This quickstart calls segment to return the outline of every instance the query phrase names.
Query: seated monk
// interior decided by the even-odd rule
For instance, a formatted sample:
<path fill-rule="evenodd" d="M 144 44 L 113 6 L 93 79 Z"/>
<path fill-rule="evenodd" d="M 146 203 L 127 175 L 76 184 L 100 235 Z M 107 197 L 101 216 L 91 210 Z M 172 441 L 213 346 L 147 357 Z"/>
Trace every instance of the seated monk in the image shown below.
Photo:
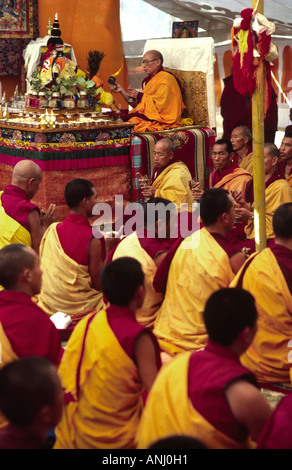
<path fill-rule="evenodd" d="M 145 278 L 145 297 L 143 305 L 137 310 L 136 315 L 137 321 L 152 330 L 157 311 L 161 305 L 163 298 L 162 293 L 156 292 L 153 286 L 153 280 L 158 266 L 169 249 L 170 231 L 170 227 L 171 223 L 175 224 L 177 212 L 174 204 L 167 200 L 162 198 L 155 197 L 149 199 L 144 206 L 144 216 L 143 225 L 134 232 L 123 238 L 117 246 L 111 251 L 109 261 L 125 256 L 130 255 L 141 263 Z M 155 204 L 155 214 L 153 207 Z"/>
<path fill-rule="evenodd" d="M 178 355 L 161 369 L 150 391 L 137 433 L 138 449 L 147 449 L 153 442 L 175 434 L 184 434 L 199 439 L 209 449 L 244 449 L 253 448 L 264 425 L 272 412 L 270 405 L 260 391 L 254 375 L 245 367 L 240 364 L 240 356 L 249 346 L 256 332 L 257 313 L 254 298 L 250 293 L 242 289 L 223 288 L 213 293 L 207 300 L 202 317 L 208 334 L 208 343 L 203 350 Z"/>
<path fill-rule="evenodd" d="M 289 358 L 289 343 L 292 337 L 292 212 L 292 202 L 279 206 L 273 215 L 273 227 L 276 238 L 274 244 L 250 256 L 243 269 L 238 272 L 230 287 L 243 287 L 255 296 L 258 313 L 258 328 L 257 333 L 251 345 L 241 358 L 241 363 L 255 374 L 259 383 L 266 387 L 272 384 L 292 384 L 291 364 Z"/>
<path fill-rule="evenodd" d="M 276 145 L 272 143 L 266 143 L 264 149 L 265 192 L 265 203 L 266 225 L 266 237 L 268 242 L 274 239 L 275 236 L 273 228 L 273 215 L 278 207 L 283 203 L 292 202 L 292 190 L 287 181 L 279 176 L 277 167 L 279 158 L 279 151 Z M 243 220 L 244 226 L 244 234 L 248 240 L 253 240 L 255 237 L 254 222 L 254 200 L 253 179 L 247 184 L 246 188 L 245 199 L 240 192 L 232 192 L 234 198 L 239 205 L 236 209 L 236 214 L 239 219 Z M 236 232 L 237 227 L 236 225 L 235 230 Z"/>
<path fill-rule="evenodd" d="M 287 396 L 283 397 L 273 410 L 272 414 L 266 423 L 260 435 L 257 445 L 257 449 L 292 449 L 291 423 L 292 413 L 292 394 L 288 394 Z"/>
<path fill-rule="evenodd" d="M 118 83 L 110 86 L 111 90 L 122 94 L 125 99 L 134 108 L 128 113 L 127 120 L 135 125 L 134 132 L 151 132 L 180 127 L 182 124 L 181 119 L 182 113 L 185 108 L 182 97 L 181 90 L 176 78 L 170 73 L 165 71 L 163 67 L 163 56 L 159 51 L 151 50 L 145 53 L 142 61 L 142 65 L 147 77 L 143 80 L 141 89 L 138 93 L 137 89 L 129 88 L 126 92 Z"/>
<path fill-rule="evenodd" d="M 242 168 L 248 171 L 252 176 L 253 172 L 253 160 L 252 139 L 252 135 L 250 129 L 245 126 L 239 126 L 233 129 L 231 134 L 230 141 L 233 147 L 233 162 L 238 164 Z"/>
<path fill-rule="evenodd" d="M 171 355 L 184 351 L 201 349 L 207 342 L 207 333 L 202 320 L 202 314 L 206 301 L 210 294 L 219 289 L 228 286 L 235 274 L 245 261 L 245 255 L 234 246 L 229 244 L 225 238 L 225 233 L 232 228 L 235 215 L 233 199 L 226 190 L 219 188 L 205 190 L 200 201 L 200 216 L 205 226 L 180 242 L 173 256 L 167 275 L 167 280 L 165 296 L 154 323 L 154 333 L 159 341 L 161 349 Z M 156 277 L 168 256 L 167 253 L 157 270 Z"/>
<path fill-rule="evenodd" d="M 109 306 L 97 313 L 90 315 L 79 322 L 69 340 L 59 369 L 59 373 L 65 390 L 65 398 L 62 418 L 56 429 L 56 438 L 55 449 L 132 449 L 136 447 L 136 434 L 143 408 L 143 391 L 149 392 L 161 365 L 158 343 L 155 337 L 148 329 L 137 322 L 135 316 L 136 310 L 142 306 L 144 298 L 144 276 L 140 263 L 136 260 L 128 256 L 111 262 L 104 267 L 101 274 L 101 287 Z"/>
<path fill-rule="evenodd" d="M 230 139 L 232 130 L 239 126 L 245 126 L 249 129 L 252 129 L 252 101 L 248 95 L 244 96 L 239 93 L 234 86 L 233 73 L 223 79 L 224 85 L 220 100 L 220 105 L 221 115 L 223 119 L 223 138 Z M 278 97 L 272 86 L 270 105 L 267 111 L 265 120 L 264 121 L 264 138 L 265 142 L 274 142 L 278 126 Z"/>
<path fill-rule="evenodd" d="M 58 365 L 61 359 L 63 351 L 60 335 L 54 324 L 45 313 L 31 298 L 40 292 L 42 280 L 42 272 L 40 268 L 40 259 L 33 249 L 21 244 L 10 244 L 0 250 L 0 283 L 6 289 L 0 292 L 0 343 L 2 347 L 2 362 L 9 362 L 14 359 L 29 356 L 42 356 L 50 360 L 53 364 Z"/>
<path fill-rule="evenodd" d="M 173 141 L 167 138 L 163 138 L 156 142 L 153 153 L 155 165 L 152 172 L 151 181 L 144 178 L 139 172 L 137 175 L 139 183 L 142 189 L 142 194 L 144 198 L 153 197 L 160 197 L 168 200 L 176 204 L 178 212 L 187 209 L 190 213 L 192 210 L 192 193 L 190 188 L 190 184 L 192 179 L 191 175 L 186 165 L 180 161 L 176 161 L 172 163 L 175 153 L 175 147 Z"/>
<path fill-rule="evenodd" d="M 240 168 L 238 164 L 233 162 L 232 159 L 233 147 L 229 140 L 219 139 L 213 144 L 212 151 L 212 157 L 214 169 L 210 176 L 209 188 L 223 188 L 230 192 L 233 190 L 241 191 L 241 193 L 245 194 L 245 189 L 247 184 L 252 178 L 251 174 L 247 170 Z M 194 200 L 198 201 L 203 193 L 198 184 L 192 190 Z"/>
<path fill-rule="evenodd" d="M 88 309 L 102 308 L 102 295 L 99 278 L 101 269 L 106 256 L 105 240 L 101 234 L 94 236 L 88 219 L 92 216 L 92 210 L 97 201 L 97 193 L 92 183 L 87 180 L 78 178 L 69 181 L 65 188 L 65 199 L 69 209 L 69 214 L 63 222 L 52 224 L 44 235 L 40 248 L 41 266 L 43 270 L 43 282 L 41 291 L 38 297 L 39 305 L 50 315 L 60 311 L 68 315 L 73 315 Z"/>
<path fill-rule="evenodd" d="M 279 174 L 281 177 L 286 179 L 291 187 L 292 187 L 292 129 L 291 132 L 285 132 L 285 134 L 280 147 L 280 160 L 278 164 L 278 170 Z"/>
<path fill-rule="evenodd" d="M 47 358 L 33 356 L 18 359 L 7 364 L 0 370 L 0 410 L 7 419 L 9 423 L 0 433 L 0 449 L 20 450 L 37 449 L 42 450 L 51 448 L 48 437 L 61 418 L 63 401 L 63 388 L 56 368 Z"/>
<path fill-rule="evenodd" d="M 46 214 L 42 215 L 39 208 L 31 201 L 38 191 L 42 180 L 42 172 L 39 166 L 34 162 L 30 160 L 22 160 L 17 163 L 13 169 L 11 184 L 7 186 L 4 191 L 0 192 L 0 249 L 5 246 L 12 243 L 21 243 L 31 247 L 38 253 L 40 242 L 44 233 L 48 227 L 54 220 L 55 204 L 50 205 Z"/>

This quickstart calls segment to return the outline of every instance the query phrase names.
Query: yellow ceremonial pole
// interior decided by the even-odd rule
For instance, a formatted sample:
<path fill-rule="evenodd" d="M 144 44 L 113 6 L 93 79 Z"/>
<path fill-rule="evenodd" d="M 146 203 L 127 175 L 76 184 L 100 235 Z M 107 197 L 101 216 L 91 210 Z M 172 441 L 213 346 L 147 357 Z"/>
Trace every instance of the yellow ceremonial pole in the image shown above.
<path fill-rule="evenodd" d="M 252 99 L 252 124 L 253 146 L 253 161 L 254 183 L 254 216 L 255 238 L 256 251 L 260 251 L 266 247 L 266 227 L 265 194 L 265 185 L 264 162 L 264 75 L 262 74 L 262 78 L 261 82 L 254 93 Z M 264 0 L 252 0 L 252 8 L 256 8 L 258 13 L 264 14 Z"/>

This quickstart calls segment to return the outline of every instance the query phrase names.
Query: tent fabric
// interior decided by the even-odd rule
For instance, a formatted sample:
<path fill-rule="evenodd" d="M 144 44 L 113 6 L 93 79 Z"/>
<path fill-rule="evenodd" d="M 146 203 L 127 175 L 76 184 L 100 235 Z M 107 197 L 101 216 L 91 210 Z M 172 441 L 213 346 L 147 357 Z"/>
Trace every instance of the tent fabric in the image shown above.
<path fill-rule="evenodd" d="M 147 3 L 163 11 L 179 18 L 183 21 L 190 21 L 199 20 L 199 28 L 205 29 L 205 35 L 214 37 L 216 41 L 222 41 L 230 38 L 230 32 L 232 24 L 235 18 L 240 16 L 240 12 L 247 8 L 252 8 L 252 0 L 235 0 L 231 3 L 230 0 L 169 0 L 143 0 Z M 291 35 L 292 3 L 286 0 L 264 0 L 264 16 L 269 20 L 275 23 L 276 29 L 276 34 L 283 35 Z"/>

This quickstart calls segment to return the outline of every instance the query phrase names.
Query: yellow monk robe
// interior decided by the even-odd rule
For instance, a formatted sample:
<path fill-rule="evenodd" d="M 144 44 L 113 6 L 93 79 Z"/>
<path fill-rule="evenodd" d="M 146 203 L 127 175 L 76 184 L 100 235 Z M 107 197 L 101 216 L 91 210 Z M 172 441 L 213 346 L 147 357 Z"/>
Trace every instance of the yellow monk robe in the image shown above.
<path fill-rule="evenodd" d="M 292 202 L 292 190 L 287 181 L 283 179 L 278 179 L 269 185 L 265 190 L 266 219 L 266 238 L 271 239 L 275 237 L 272 220 L 276 209 L 283 203 Z M 245 228 L 246 237 L 249 239 L 255 239 L 254 220 L 249 220 Z M 252 210 L 254 210 L 254 202 L 252 205 Z"/>
<path fill-rule="evenodd" d="M 253 175 L 253 152 L 251 152 L 243 159 L 239 165 L 240 167 L 248 172 L 252 175 Z"/>
<path fill-rule="evenodd" d="M 251 262 L 244 275 L 242 287 L 250 292 L 255 296 L 258 313 L 258 329 L 252 344 L 248 349 L 241 357 L 241 363 L 255 374 L 259 382 L 270 383 L 289 383 L 289 372 L 291 365 L 288 361 L 288 356 L 289 350 L 288 343 L 292 338 L 292 297 L 284 277 L 275 257 L 270 249 L 266 248 L 259 253 L 252 255 L 254 258 Z M 237 274 L 229 287 L 236 287 L 243 268 Z"/>
<path fill-rule="evenodd" d="M 7 215 L 2 205 L 1 200 L 1 196 L 3 190 L 0 194 L 0 249 L 9 244 L 18 243 L 24 244 L 31 247 L 32 243 L 31 242 L 31 236 L 29 231 L 18 222 L 14 219 Z"/>
<path fill-rule="evenodd" d="M 204 443 L 208 448 L 217 449 L 231 449 L 246 448 L 249 446 L 247 441 L 240 443 L 233 440 L 215 428 L 195 410 L 188 396 L 188 369 L 191 353 L 185 353 L 180 355 L 164 366 L 159 373 L 147 399 L 138 430 L 137 437 L 137 449 L 147 449 L 151 443 L 159 439 L 178 434 L 183 435 L 187 435 L 197 439 Z"/>
<path fill-rule="evenodd" d="M 72 315 L 88 309 L 96 308 L 97 309 L 102 308 L 103 304 L 103 296 L 101 291 L 97 291 L 93 288 L 88 266 L 78 264 L 64 253 L 56 229 L 58 223 L 54 223 L 48 228 L 43 237 L 40 246 L 40 251 L 41 267 L 43 271 L 42 284 L 42 288 L 38 298 L 38 304 L 47 314 L 51 315 L 59 311 Z"/>
<path fill-rule="evenodd" d="M 288 183 L 291 188 L 292 188 L 292 175 L 289 175 L 288 179 L 287 180 Z"/>
<path fill-rule="evenodd" d="M 142 307 L 136 311 L 136 318 L 139 323 L 151 329 L 153 328 L 155 317 L 156 319 L 156 313 L 160 306 L 163 298 L 162 294 L 156 292 L 153 286 L 153 281 L 157 268 L 156 264 L 146 251 L 142 248 L 136 233 L 134 232 L 120 242 L 115 251 L 113 256 L 113 260 L 125 256 L 131 256 L 141 263 L 145 278 L 145 299 Z"/>
<path fill-rule="evenodd" d="M 139 104 L 134 109 L 129 112 L 129 116 L 133 113 L 140 113 L 145 115 L 150 121 L 145 120 L 139 117 L 133 117 L 128 120 L 136 126 L 134 128 L 135 132 L 156 131 L 178 127 L 182 126 L 181 117 L 182 113 L 185 108 L 182 98 L 180 88 L 174 76 L 168 72 L 160 71 L 146 84 L 143 90 L 143 96 Z"/>
<path fill-rule="evenodd" d="M 232 173 L 227 174 L 218 182 L 213 186 L 211 183 L 211 179 L 212 175 L 211 173 L 210 180 L 210 188 L 214 187 L 215 188 L 221 188 L 225 189 L 230 192 L 230 191 L 235 189 L 239 190 L 243 194 L 245 194 L 246 186 L 247 184 L 252 178 L 251 174 L 243 168 L 238 167 L 233 170 Z"/>
<path fill-rule="evenodd" d="M 9 340 L 6 335 L 0 322 L 0 367 L 8 363 L 18 359 L 17 355 L 14 352 L 11 345 Z M 0 413 L 0 433 L 2 428 L 8 424 L 8 422 L 1 412 Z"/>
<path fill-rule="evenodd" d="M 180 211 L 180 204 L 187 204 L 189 213 L 192 211 L 192 193 L 190 187 L 190 182 L 192 178 L 188 168 L 183 162 L 179 161 L 180 162 L 175 162 L 165 168 L 152 183 L 152 186 L 156 189 L 155 196 L 167 199 L 176 204 L 178 211 Z"/>
<path fill-rule="evenodd" d="M 203 320 L 203 313 L 206 301 L 212 293 L 221 288 L 228 287 L 234 276 L 230 265 L 228 256 L 207 230 L 202 228 L 183 241 L 177 250 L 170 266 L 168 277 L 165 297 L 161 307 L 158 311 L 154 327 L 154 333 L 157 338 L 162 349 L 172 355 L 183 351 L 200 349 L 206 345 L 208 337 Z"/>
<path fill-rule="evenodd" d="M 88 317 L 80 321 L 75 328 L 69 340 L 59 369 L 59 373 L 66 393 L 71 393 L 76 401 L 72 401 L 65 405 L 62 418 L 56 429 L 56 449 L 89 449 L 93 448 L 106 449 L 118 449 L 135 448 L 135 438 L 143 407 L 141 395 L 143 388 L 141 380 L 136 366 L 123 349 L 108 324 L 106 313 L 104 309 L 95 315 L 89 326 L 85 343 L 85 354 L 82 360 L 82 348 Z M 77 376 L 78 364 L 81 364 L 79 384 L 81 389 L 78 398 Z M 103 383 L 107 384 L 106 389 Z"/>

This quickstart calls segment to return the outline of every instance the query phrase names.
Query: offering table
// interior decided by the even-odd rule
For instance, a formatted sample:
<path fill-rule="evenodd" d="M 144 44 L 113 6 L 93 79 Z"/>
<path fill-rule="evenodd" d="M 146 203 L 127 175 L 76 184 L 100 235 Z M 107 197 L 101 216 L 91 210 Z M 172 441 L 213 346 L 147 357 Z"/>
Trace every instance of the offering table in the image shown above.
<path fill-rule="evenodd" d="M 43 173 L 43 180 L 39 190 L 33 201 L 42 209 L 46 210 L 51 202 L 56 204 L 56 221 L 62 220 L 68 213 L 68 209 L 64 199 L 64 190 L 67 182 L 74 178 L 82 178 L 89 179 L 94 185 L 98 194 L 98 201 L 109 203 L 113 208 L 115 200 L 115 195 L 123 195 L 124 206 L 133 200 L 132 191 L 132 172 L 130 151 L 133 125 L 129 123 L 117 123 L 109 121 L 102 124 L 98 123 L 81 125 L 61 126 L 57 124 L 55 128 L 43 128 L 31 125 L 22 127 L 20 123 L 13 125 L 8 121 L 0 123 L 0 190 L 4 189 L 11 181 L 12 168 L 20 159 L 31 159 L 39 165 Z"/>

